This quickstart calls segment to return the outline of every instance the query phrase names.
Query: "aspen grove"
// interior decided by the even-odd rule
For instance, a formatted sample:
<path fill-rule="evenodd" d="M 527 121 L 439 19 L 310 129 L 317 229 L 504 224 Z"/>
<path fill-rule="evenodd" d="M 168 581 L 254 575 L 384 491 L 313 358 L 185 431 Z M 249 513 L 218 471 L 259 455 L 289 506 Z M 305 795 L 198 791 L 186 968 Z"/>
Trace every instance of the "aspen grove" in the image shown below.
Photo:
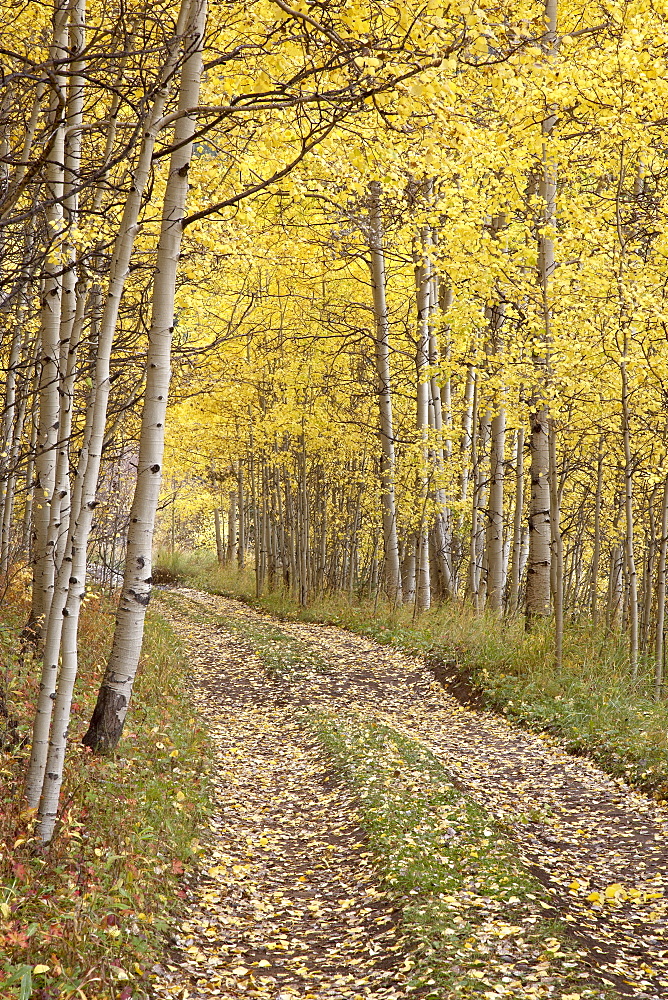
<path fill-rule="evenodd" d="M 88 582 L 104 579 L 120 589 L 113 642 L 85 742 L 93 751 L 113 750 L 121 737 L 141 650 L 157 521 L 161 541 L 216 542 L 219 561 L 255 571 L 256 592 L 284 588 L 303 605 L 331 592 L 413 606 L 416 616 L 440 602 L 468 605 L 490 617 L 525 616 L 528 630 L 550 619 L 555 663 L 561 665 L 564 629 L 583 619 L 627 636 L 629 682 L 651 679 L 656 700 L 663 697 L 668 526 L 668 81 L 668 4 L 643 0 L 599 2 L 367 2 L 153 0 L 106 6 L 93 0 L 58 0 L 2 8 L 0 111 L 0 366 L 3 372 L 0 571 L 7 586 L 20 575 L 31 588 L 32 609 L 23 634 L 42 660 L 25 792 L 44 844 L 54 837 L 78 662 L 80 611 Z M 127 533 L 113 503 L 121 480 L 128 486 Z"/>

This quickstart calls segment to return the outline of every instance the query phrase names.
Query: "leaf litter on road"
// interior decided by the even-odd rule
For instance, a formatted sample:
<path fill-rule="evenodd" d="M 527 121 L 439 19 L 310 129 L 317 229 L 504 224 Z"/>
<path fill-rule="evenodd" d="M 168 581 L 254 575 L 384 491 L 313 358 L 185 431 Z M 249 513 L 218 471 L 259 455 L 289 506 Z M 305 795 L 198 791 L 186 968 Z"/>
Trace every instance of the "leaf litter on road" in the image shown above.
<path fill-rule="evenodd" d="M 415 941 L 407 933 L 390 880 L 381 884 L 378 864 L 359 824 L 358 802 L 340 783 L 308 732 L 308 712 L 325 712 L 336 718 L 352 711 L 365 724 L 384 725 L 439 761 L 451 781 L 493 816 L 495 838 L 510 837 L 527 871 L 542 883 L 558 913 L 572 927 L 573 947 L 549 944 L 519 985 L 508 971 L 532 952 L 524 936 L 506 930 L 514 921 L 499 921 L 498 938 L 518 941 L 524 957 L 502 963 L 488 953 L 491 969 L 471 961 L 470 987 L 460 995 L 581 997 L 599 995 L 606 980 L 617 993 L 645 998 L 668 996 L 668 961 L 664 880 L 668 818 L 664 808 L 607 776 L 588 761 L 565 754 L 554 741 L 519 729 L 500 716 L 463 708 L 437 684 L 421 661 L 331 626 L 279 622 L 234 600 L 185 590 L 161 596 L 161 607 L 185 644 L 193 663 L 197 696 L 218 751 L 214 766 L 219 808 L 210 833 L 207 858 L 189 890 L 193 916 L 175 933 L 175 961 L 166 963 L 155 984 L 156 997 L 265 996 L 280 998 L 436 996 L 428 981 L 415 976 Z M 527 921 L 544 919 L 539 901 Z M 281 633 L 285 636 L 285 670 L 281 670 Z M 419 843 L 421 830 L 403 834 Z M 269 647 L 271 668 L 262 663 Z"/>

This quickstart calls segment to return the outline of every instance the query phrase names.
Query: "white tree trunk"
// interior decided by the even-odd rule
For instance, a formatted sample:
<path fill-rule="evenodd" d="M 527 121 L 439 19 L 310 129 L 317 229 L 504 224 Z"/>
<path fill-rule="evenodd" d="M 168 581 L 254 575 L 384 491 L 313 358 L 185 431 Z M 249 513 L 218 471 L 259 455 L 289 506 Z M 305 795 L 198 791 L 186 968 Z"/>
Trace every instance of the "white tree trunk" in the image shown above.
<path fill-rule="evenodd" d="M 624 470 L 624 499 L 626 529 L 625 536 L 625 554 L 629 591 L 629 657 L 632 676 L 635 680 L 638 673 L 638 596 L 634 533 L 633 458 L 631 448 L 631 438 L 628 379 L 626 364 L 626 344 L 621 366 L 622 382 L 622 429 L 625 461 Z"/>
<path fill-rule="evenodd" d="M 590 602 L 592 621 L 595 627 L 598 623 L 598 585 L 601 545 L 601 520 L 603 473 L 603 435 L 599 441 L 599 447 L 597 459 L 597 473 L 594 520 L 594 538 L 591 570 L 590 593 Z"/>
<path fill-rule="evenodd" d="M 553 600 L 554 604 L 555 632 L 555 667 L 561 670 L 563 655 L 564 599 L 564 568 L 563 545 L 560 522 L 560 491 L 558 477 L 556 434 L 555 420 L 551 420 L 549 430 L 550 502 L 551 522 L 551 564 L 554 568 Z"/>
<path fill-rule="evenodd" d="M 663 674 L 666 589 L 666 567 L 668 547 L 668 477 L 664 484 L 661 512 L 661 534 L 659 552 L 659 560 L 657 570 L 657 604 L 654 651 L 655 655 L 654 688 L 655 699 L 659 700 L 662 696 L 664 680 Z"/>
<path fill-rule="evenodd" d="M 429 492 L 429 418 L 430 384 L 427 378 L 429 366 L 431 264 L 426 255 L 427 237 L 423 235 L 421 249 L 415 253 L 415 267 L 417 314 L 416 383 L 417 407 L 417 425 L 421 448 L 419 480 L 419 522 L 417 532 L 415 607 L 417 612 L 429 609 L 431 601 L 429 546 L 429 528 L 427 518 L 427 508 Z M 440 408 L 440 392 L 438 402 Z"/>
<path fill-rule="evenodd" d="M 183 0 L 176 35 L 162 73 L 162 83 L 143 129 L 143 139 L 111 259 L 109 281 L 101 319 L 93 385 L 88 408 L 84 442 L 73 493 L 73 506 L 78 512 L 71 519 L 65 552 L 56 583 L 54 605 L 45 640 L 40 689 L 33 729 L 31 753 L 26 782 L 28 805 L 35 808 L 40 800 L 46 772 L 51 718 L 55 698 L 62 625 L 70 588 L 84 588 L 85 570 L 80 580 L 71 570 L 80 552 L 85 554 L 96 505 L 96 495 L 110 388 L 110 358 L 122 294 L 138 229 L 139 213 L 151 166 L 154 147 L 179 52 L 179 42 L 185 26 L 191 0 Z M 49 779 L 51 787 L 46 807 L 49 812 L 53 799 L 58 797 L 63 772 L 58 768 Z M 73 604 L 71 627 L 78 627 L 80 601 Z M 47 824 L 42 831 L 43 839 L 49 839 L 52 831 Z M 57 737 L 62 744 L 66 738 L 66 728 Z"/>
<path fill-rule="evenodd" d="M 51 507 L 55 488 L 56 446 L 58 440 L 60 328 L 62 285 L 62 262 L 50 253 L 46 261 L 41 306 L 39 418 L 35 465 L 36 473 L 33 509 L 33 584 L 31 614 L 26 630 L 40 638 L 48 617 L 53 590 L 54 568 L 54 550 L 47 548 Z M 65 156 L 65 111 L 59 102 L 66 89 L 64 63 L 68 55 L 68 20 L 69 0 L 57 0 L 54 5 L 53 30 L 50 58 L 55 66 L 49 124 L 55 131 L 47 171 L 47 197 L 50 203 L 46 210 L 47 238 L 56 245 L 62 233 Z"/>
<path fill-rule="evenodd" d="M 0 575 L 5 576 L 9 569 L 11 554 L 11 524 L 18 457 L 27 401 L 27 386 L 19 405 L 19 412 L 16 414 L 16 381 L 17 371 L 21 358 L 23 319 L 22 310 L 18 310 L 17 322 L 11 345 L 6 378 L 2 435 L 6 458 L 3 462 L 2 529 L 0 553 Z"/>
<path fill-rule="evenodd" d="M 372 182 L 370 188 L 369 237 L 374 312 L 376 328 L 375 345 L 375 356 L 378 385 L 381 449 L 382 518 L 385 553 L 385 575 L 387 595 L 392 604 L 400 604 L 402 596 L 401 579 L 397 535 L 395 488 L 395 458 L 390 366 L 389 359 L 389 320 L 386 299 L 386 283 L 383 229 L 380 200 L 381 192 L 380 182 Z"/>
<path fill-rule="evenodd" d="M 237 556 L 238 539 L 237 520 L 237 494 L 232 492 L 230 499 L 228 519 L 227 561 L 231 564 L 234 562 Z"/>
<path fill-rule="evenodd" d="M 504 543 L 503 539 L 504 517 L 504 491 L 505 469 L 504 459 L 505 445 L 505 410 L 501 406 L 494 415 L 491 422 L 489 516 L 488 529 L 488 565 L 486 605 L 494 614 L 501 614 L 503 610 L 504 566 Z"/>
<path fill-rule="evenodd" d="M 221 512 L 219 508 L 214 508 L 214 524 L 217 561 L 220 566 L 225 562 L 225 554 L 221 524 Z"/>
<path fill-rule="evenodd" d="M 550 612 L 550 566 L 551 540 L 549 474 L 548 418 L 546 408 L 531 414 L 531 505 L 529 521 L 529 548 L 526 591 L 526 612 L 528 623 L 536 616 L 547 616 Z"/>
<path fill-rule="evenodd" d="M 244 481 L 243 464 L 240 460 L 239 465 L 237 481 L 238 485 L 238 554 L 237 558 L 238 566 L 241 570 L 245 567 L 246 547 L 246 528 L 245 505 L 246 503 Z"/>
<path fill-rule="evenodd" d="M 549 477 L 548 411 L 541 398 L 543 392 L 538 388 L 536 394 L 536 408 L 531 417 L 531 504 L 529 522 L 529 555 L 527 576 L 526 607 L 527 625 L 535 616 L 547 616 L 550 612 L 551 531 Z M 542 121 L 543 142 L 543 158 L 540 191 L 542 203 L 539 243 L 539 269 L 544 331 L 543 351 L 536 361 L 539 384 L 549 375 L 548 355 L 551 333 L 550 283 L 555 267 L 554 242 L 552 232 L 556 223 L 557 169 L 549 154 L 547 144 L 555 126 L 556 116 L 554 108 L 549 106 L 547 117 Z M 545 0 L 545 33 L 543 39 L 543 50 L 548 60 L 555 53 L 557 41 L 557 0 Z"/>
<path fill-rule="evenodd" d="M 451 459 L 452 445 L 449 433 L 452 425 L 452 404 L 450 378 L 445 379 L 442 391 L 434 372 L 430 381 L 429 415 L 431 425 L 436 433 L 435 456 L 435 468 L 437 483 L 434 492 L 436 504 L 436 515 L 433 530 L 433 538 L 435 553 L 435 563 L 440 581 L 440 597 L 456 597 L 457 585 L 453 548 L 453 517 L 442 481 Z M 439 361 L 438 334 L 435 320 L 438 309 L 444 317 L 452 303 L 452 292 L 448 285 L 439 287 L 438 275 L 433 272 L 430 285 L 429 363 L 433 373 Z M 444 423 L 446 430 L 446 436 L 444 441 L 443 434 Z"/>
<path fill-rule="evenodd" d="M 174 133 L 175 149 L 171 156 L 164 203 L 153 290 L 152 314 L 147 361 L 147 374 L 135 492 L 130 517 L 125 570 L 112 648 L 92 719 L 83 743 L 101 751 L 113 748 L 121 737 L 141 650 L 146 609 L 150 600 L 153 530 L 161 483 L 161 470 L 164 445 L 164 428 L 169 388 L 172 334 L 174 325 L 174 298 L 188 187 L 188 173 L 197 123 L 195 117 L 185 114 L 177 122 Z M 193 0 L 186 42 L 189 53 L 182 70 L 179 110 L 183 112 L 197 106 L 202 72 L 202 52 L 207 10 L 206 0 Z"/>
<path fill-rule="evenodd" d="M 522 531 L 524 504 L 524 427 L 519 427 L 516 433 L 515 458 L 515 490 L 511 563 L 508 611 L 512 614 L 517 612 L 519 605 L 520 583 L 521 575 Z"/>

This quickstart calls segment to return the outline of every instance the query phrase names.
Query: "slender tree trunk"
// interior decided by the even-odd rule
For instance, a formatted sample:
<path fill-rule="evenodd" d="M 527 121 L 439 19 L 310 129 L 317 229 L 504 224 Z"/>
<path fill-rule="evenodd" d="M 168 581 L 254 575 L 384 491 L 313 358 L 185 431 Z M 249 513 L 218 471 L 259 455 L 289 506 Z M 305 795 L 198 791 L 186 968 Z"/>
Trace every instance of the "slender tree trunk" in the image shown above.
<path fill-rule="evenodd" d="M 560 524 L 560 493 L 559 489 L 555 421 L 551 420 L 549 430 L 550 501 L 551 541 L 551 560 L 554 567 L 554 584 L 553 591 L 555 626 L 555 666 L 557 670 L 561 670 L 563 658 L 564 596 L 564 574 L 563 543 Z"/>
<path fill-rule="evenodd" d="M 479 563 L 479 537 L 481 529 L 481 497 L 482 483 L 481 458 L 478 445 L 479 441 L 478 428 L 478 410 L 479 406 L 478 391 L 478 384 L 477 379 L 474 384 L 472 407 L 471 454 L 471 471 L 473 486 L 471 526 L 469 560 L 469 590 L 474 607 L 477 613 L 480 609 L 479 588 L 480 584 Z"/>
<path fill-rule="evenodd" d="M 114 748 L 121 736 L 141 650 L 145 614 L 150 599 L 153 528 L 160 488 L 165 418 L 169 386 L 171 341 L 174 322 L 174 297 L 188 185 L 188 176 L 197 119 L 185 113 L 176 123 L 174 134 L 175 149 L 171 156 L 153 290 L 153 309 L 147 360 L 147 375 L 135 493 L 130 518 L 125 571 L 111 653 L 91 722 L 83 742 L 94 749 L 106 751 Z M 197 107 L 202 69 L 202 50 L 206 16 L 206 0 L 192 0 L 190 25 L 186 35 L 188 51 L 182 70 L 179 111 Z"/>
<path fill-rule="evenodd" d="M 490 426 L 490 476 L 487 533 L 486 605 L 496 616 L 503 613 L 504 583 L 504 495 L 505 473 L 505 444 L 506 422 L 504 404 L 505 391 L 502 387 L 495 395 L 494 412 Z M 496 359 L 504 351 L 502 338 L 506 307 L 501 289 L 497 281 L 492 294 L 492 300 L 487 309 L 489 329 L 490 352 Z M 506 225 L 506 213 L 499 213 L 491 218 L 490 232 L 496 237 Z"/>
<path fill-rule="evenodd" d="M 491 414 L 487 408 L 480 417 L 479 424 L 479 438 L 477 454 L 476 499 L 478 509 L 477 522 L 477 532 L 474 542 L 476 585 L 476 606 L 478 611 L 485 609 L 487 594 L 487 578 L 489 566 L 487 540 L 487 533 L 488 503 L 490 480 L 485 468 L 488 467 L 488 451 L 491 433 Z"/>
<path fill-rule="evenodd" d="M 23 310 L 20 309 L 17 317 L 19 330 L 12 340 L 6 384 L 3 438 L 7 455 L 3 503 L 0 509 L 1 517 L 0 575 L 4 576 L 8 573 L 13 553 L 13 519 L 15 494 L 19 468 L 21 447 L 30 392 L 30 382 L 24 382 L 17 393 L 17 371 L 21 358 L 21 337 L 20 333 L 23 323 Z M 23 354 L 26 361 L 30 358 L 34 361 L 34 355 L 27 351 Z"/>
<path fill-rule="evenodd" d="M 214 524 L 216 547 L 217 561 L 219 565 L 223 565 L 225 558 L 221 526 L 221 512 L 218 508 L 214 508 Z"/>
<path fill-rule="evenodd" d="M 657 550 L 658 546 L 655 508 L 661 487 L 661 483 L 655 483 L 648 500 L 648 523 L 649 529 L 646 533 L 647 541 L 645 555 L 643 562 L 642 611 L 640 623 L 639 649 L 644 652 L 648 650 L 654 591 L 654 573 Z"/>
<path fill-rule="evenodd" d="M 429 546 L 429 530 L 426 511 L 429 494 L 429 408 L 430 384 L 426 376 L 429 366 L 429 337 L 431 266 L 427 254 L 428 237 L 423 233 L 421 249 L 414 254 L 416 287 L 417 319 L 416 380 L 417 412 L 417 425 L 420 443 L 419 502 L 420 506 L 419 521 L 416 538 L 416 570 L 415 607 L 416 613 L 430 608 L 431 598 Z"/>
<path fill-rule="evenodd" d="M 234 562 L 237 557 L 238 535 L 237 494 L 233 492 L 230 496 L 228 518 L 227 560 L 230 564 Z"/>
<path fill-rule="evenodd" d="M 433 451 L 434 472 L 436 483 L 433 491 L 436 509 L 432 533 L 435 555 L 433 561 L 439 586 L 435 587 L 433 578 L 430 587 L 441 599 L 445 597 L 452 598 L 456 596 L 458 583 L 453 540 L 453 517 L 444 484 L 446 469 L 450 465 L 452 454 L 452 443 L 450 437 L 452 422 L 452 406 L 450 378 L 445 378 L 442 392 L 436 375 L 432 374 L 429 385 L 429 422 L 435 433 L 436 440 Z M 452 302 L 452 291 L 448 285 L 439 285 L 438 275 L 432 270 L 432 278 L 430 282 L 429 325 L 429 364 L 434 372 L 439 362 L 437 311 L 445 316 Z M 446 345 L 446 357 L 450 354 Z"/>
<path fill-rule="evenodd" d="M 603 476 L 603 436 L 601 435 L 599 442 L 599 449 L 597 459 L 597 471 L 594 518 L 594 538 L 591 569 L 590 603 L 593 626 L 598 626 L 598 614 L 599 610 L 598 599 L 598 583 L 600 563 L 601 543 L 601 519 Z"/>
<path fill-rule="evenodd" d="M 526 619 L 528 628 L 534 618 L 550 615 L 551 528 L 549 478 L 549 417 L 547 408 L 541 400 L 541 388 L 536 391 L 536 407 L 531 416 L 531 507 L 529 521 L 529 559 L 526 594 Z M 549 106 L 547 115 L 541 124 L 544 138 L 540 190 L 542 204 L 539 240 L 539 269 L 544 332 L 542 354 L 535 359 L 538 377 L 541 383 L 549 374 L 548 354 L 551 336 L 551 280 L 556 266 L 553 233 L 556 223 L 557 173 L 547 145 L 556 124 L 555 108 Z M 556 54 L 557 38 L 557 0 L 545 0 L 545 33 L 543 37 L 543 53 L 549 61 Z"/>
<path fill-rule="evenodd" d="M 657 605 L 655 631 L 654 656 L 654 694 L 656 701 L 662 697 L 664 681 L 663 675 L 664 649 L 665 638 L 664 634 L 666 593 L 666 567 L 668 547 L 668 476 L 664 482 L 664 486 L 661 510 L 661 535 L 659 545 L 659 557 L 657 571 Z"/>
<path fill-rule="evenodd" d="M 608 600 L 607 607 L 606 624 L 609 629 L 619 628 L 622 619 L 623 605 L 623 554 L 621 545 L 616 544 L 611 547 L 610 553 L 609 566 Z"/>
<path fill-rule="evenodd" d="M 401 561 L 402 571 L 402 592 L 407 603 L 415 601 L 417 574 L 417 540 L 415 534 L 410 534 L 407 538 L 403 547 L 403 557 Z"/>
<path fill-rule="evenodd" d="M 524 427 L 519 427 L 516 433 L 515 454 L 515 492 L 513 522 L 512 549 L 508 609 L 511 614 L 515 614 L 519 607 L 520 601 L 521 561 L 523 516 L 524 506 Z"/>
<path fill-rule="evenodd" d="M 25 493 L 26 497 L 22 525 L 22 549 L 31 560 L 31 544 L 33 519 L 34 473 L 36 448 L 38 428 L 35 410 L 38 396 L 37 376 L 35 376 L 32 397 L 32 407 L 30 419 L 30 439 L 28 449 L 28 457 L 25 476 Z"/>
<path fill-rule="evenodd" d="M 246 548 L 246 503 L 244 483 L 243 463 L 240 460 L 239 464 L 237 482 L 238 508 L 238 553 L 237 557 L 239 570 L 245 568 Z"/>
<path fill-rule="evenodd" d="M 629 660 L 633 679 L 637 679 L 638 671 L 638 606 L 637 575 L 635 558 L 634 535 L 633 459 L 631 448 L 631 438 L 628 379 L 626 365 L 626 346 L 621 367 L 622 381 L 622 429 L 625 461 L 624 470 L 624 487 L 626 531 L 625 536 L 625 553 L 629 592 Z"/>
<path fill-rule="evenodd" d="M 490 451 L 490 480 L 488 536 L 488 564 L 486 605 L 494 614 L 501 614 L 503 610 L 504 566 L 504 542 L 503 535 L 504 521 L 505 437 L 505 410 L 501 406 L 491 420 Z"/>
<path fill-rule="evenodd" d="M 551 540 L 550 521 L 548 421 L 545 408 L 531 414 L 531 510 L 529 520 L 529 550 L 526 591 L 526 613 L 528 626 L 534 618 L 550 615 L 550 544 Z"/>
<path fill-rule="evenodd" d="M 389 322 L 386 295 L 385 253 L 380 199 L 381 189 L 379 182 L 372 182 L 370 188 L 369 233 L 369 244 L 371 255 L 371 275 L 373 291 L 373 304 L 376 328 L 375 353 L 380 421 L 382 510 L 385 557 L 385 575 L 387 595 L 393 605 L 401 602 L 401 578 L 398 547 L 395 490 L 395 464 L 390 365 Z"/>
<path fill-rule="evenodd" d="M 458 579 L 461 574 L 461 565 L 465 557 L 465 540 L 464 536 L 465 510 L 468 498 L 468 489 L 471 472 L 473 467 L 472 456 L 472 446 L 473 407 L 477 376 L 476 368 L 470 363 L 467 368 L 462 411 L 462 428 L 459 444 L 459 461 L 460 465 L 459 482 L 459 499 L 460 512 L 458 516 L 453 537 L 453 548 L 452 557 L 454 573 Z"/>
<path fill-rule="evenodd" d="M 33 542 L 33 583 L 31 612 L 25 632 L 39 639 L 45 628 L 53 591 L 54 553 L 47 548 L 51 505 L 54 496 L 56 463 L 55 449 L 58 437 L 60 343 L 59 339 L 62 289 L 62 266 L 59 259 L 49 254 L 46 261 L 41 306 L 39 419 L 35 465 L 36 471 L 33 510 L 34 537 Z M 60 99 L 66 91 L 64 63 L 68 56 L 68 23 L 69 0 L 56 0 L 54 5 L 52 41 L 50 55 L 52 64 L 56 67 L 50 116 L 50 126 L 55 132 L 47 172 L 47 217 L 48 237 L 56 243 L 63 230 L 63 209 L 62 205 L 65 159 L 65 108 Z"/>

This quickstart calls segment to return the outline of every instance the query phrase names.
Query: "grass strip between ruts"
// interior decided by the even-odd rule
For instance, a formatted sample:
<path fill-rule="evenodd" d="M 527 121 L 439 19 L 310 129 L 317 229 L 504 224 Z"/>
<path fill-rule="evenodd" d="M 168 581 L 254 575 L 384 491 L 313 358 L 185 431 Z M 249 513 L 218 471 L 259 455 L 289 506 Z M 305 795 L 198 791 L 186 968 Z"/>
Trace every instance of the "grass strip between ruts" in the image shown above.
<path fill-rule="evenodd" d="M 352 715 L 313 714 L 310 724 L 338 774 L 357 796 L 359 818 L 377 862 L 380 875 L 399 903 L 407 939 L 414 947 L 413 962 L 414 987 L 427 997 L 551 997 L 571 1000 L 609 996 L 608 988 L 594 976 L 563 923 L 556 919 L 543 889 L 518 861 L 516 847 L 487 813 L 454 786 L 446 770 L 429 750 L 389 728 Z"/>

